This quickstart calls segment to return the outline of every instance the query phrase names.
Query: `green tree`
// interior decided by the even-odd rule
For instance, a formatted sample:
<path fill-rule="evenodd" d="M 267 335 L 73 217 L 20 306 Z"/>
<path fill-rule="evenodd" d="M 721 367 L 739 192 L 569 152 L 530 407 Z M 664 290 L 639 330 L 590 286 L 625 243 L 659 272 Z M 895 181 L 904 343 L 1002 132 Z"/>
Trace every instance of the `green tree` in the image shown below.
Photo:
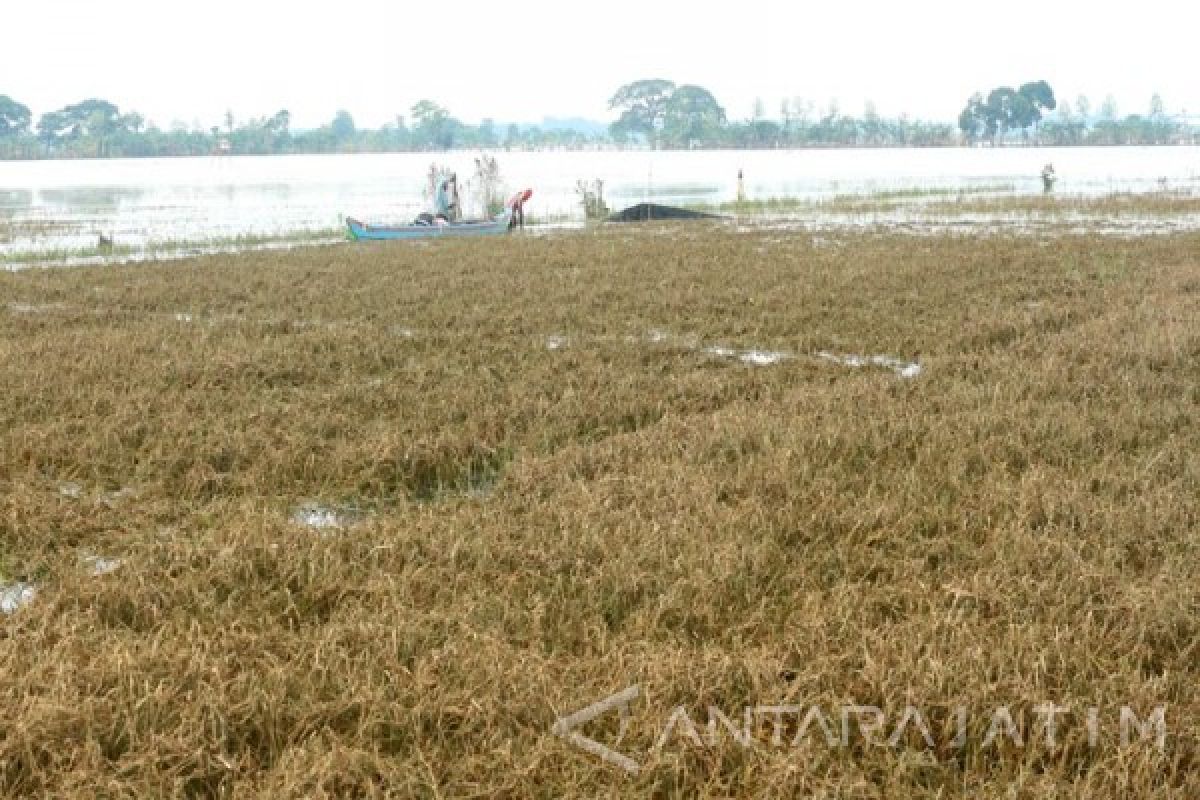
<path fill-rule="evenodd" d="M 1055 114 L 1048 116 L 1041 126 L 1039 139 L 1046 143 L 1056 145 L 1078 145 L 1083 143 L 1086 131 L 1086 125 L 1084 117 L 1074 112 L 1070 102 L 1065 100 L 1058 104 Z"/>
<path fill-rule="evenodd" d="M 664 109 L 663 127 L 664 137 L 673 144 L 687 146 L 714 138 L 726 120 L 726 113 L 707 89 L 693 85 L 678 86 L 671 94 Z"/>
<path fill-rule="evenodd" d="M 39 137 L 49 145 L 60 145 L 65 142 L 76 142 L 87 139 L 94 144 L 93 156 L 106 156 L 109 139 L 121 130 L 119 109 L 111 103 L 100 99 L 92 98 L 43 115 L 39 120 L 37 127 Z M 81 152 L 83 147 L 77 146 L 76 151 Z"/>
<path fill-rule="evenodd" d="M 782 132 L 781 125 L 766 117 L 766 107 L 764 101 L 760 98 L 756 98 L 753 104 L 752 117 L 748 132 L 750 146 L 755 147 L 769 147 L 777 144 Z"/>
<path fill-rule="evenodd" d="M 1054 110 L 1057 104 L 1053 90 L 1045 80 L 1022 84 L 1017 91 L 1016 111 L 1013 121 L 1016 127 L 1024 131 L 1032 126 L 1036 127 L 1041 121 L 1045 112 Z"/>
<path fill-rule="evenodd" d="M 885 143 L 886 134 L 882 119 L 878 113 L 875 104 L 869 100 L 865 102 L 861 131 L 867 145 L 877 145 Z"/>
<path fill-rule="evenodd" d="M 39 133 L 49 139 L 101 137 L 118 129 L 120 115 L 116 106 L 106 101 L 92 98 L 43 115 L 38 124 Z"/>
<path fill-rule="evenodd" d="M 263 132 L 268 142 L 269 152 L 282 152 L 286 150 L 290 135 L 291 114 L 288 110 L 282 109 L 266 120 L 263 125 Z"/>
<path fill-rule="evenodd" d="M 1117 104 L 1113 95 L 1108 94 L 1102 104 L 1099 112 L 1101 119 L 1112 122 L 1116 121 L 1119 113 Z"/>
<path fill-rule="evenodd" d="M 1094 129 L 1093 143 L 1114 145 L 1123 143 L 1124 137 L 1118 118 L 1118 108 L 1114 97 L 1110 94 L 1106 96 L 1100 107 Z"/>
<path fill-rule="evenodd" d="M 810 117 L 813 111 L 813 103 L 797 96 L 788 101 L 786 98 L 781 104 L 781 117 L 782 121 L 781 132 L 788 142 L 798 144 L 806 141 L 809 134 Z"/>
<path fill-rule="evenodd" d="M 428 99 L 424 99 L 415 104 L 410 111 L 414 123 L 413 134 L 417 144 L 426 149 L 448 150 L 454 145 L 461 126 L 460 122 L 452 117 L 446 109 Z"/>
<path fill-rule="evenodd" d="M 382 149 L 386 151 L 409 150 L 412 146 L 412 137 L 407 125 L 407 121 L 405 115 L 397 115 L 394 120 L 384 125 L 379 132 Z"/>
<path fill-rule="evenodd" d="M 29 108 L 5 95 L 0 95 L 0 138 L 9 138 L 24 135 L 29 132 L 32 120 L 32 116 Z"/>
<path fill-rule="evenodd" d="M 267 120 L 266 127 L 269 132 L 278 136 L 287 136 L 289 132 L 291 120 L 291 116 L 289 111 L 285 109 L 279 111 Z"/>
<path fill-rule="evenodd" d="M 986 138 L 994 143 L 998 137 L 1002 137 L 1010 131 L 1026 131 L 1042 119 L 1044 111 L 1054 109 L 1056 105 L 1053 90 L 1044 80 L 1024 84 L 1016 90 L 1006 86 L 996 87 L 989 92 L 985 101 L 980 93 L 973 94 L 960 114 L 958 124 L 965 137 L 970 141 Z"/>
<path fill-rule="evenodd" d="M 504 141 L 507 150 L 520 145 L 521 134 L 519 126 L 514 123 L 510 123 L 507 128 Z"/>
<path fill-rule="evenodd" d="M 337 142 L 341 144 L 349 143 L 354 138 L 356 131 L 356 127 L 353 118 L 349 112 L 344 110 L 339 110 L 335 115 L 330 127 L 332 134 Z"/>
<path fill-rule="evenodd" d="M 1150 103 L 1150 113 L 1151 117 L 1161 117 L 1165 116 L 1165 104 L 1160 94 L 1154 93 L 1151 98 Z"/>
<path fill-rule="evenodd" d="M 817 141 L 825 143 L 854 143 L 844 141 L 847 127 L 841 114 L 839 105 L 836 99 L 831 99 L 826 110 L 814 126 L 813 135 Z"/>
<path fill-rule="evenodd" d="M 139 112 L 130 112 L 120 116 L 116 123 L 119 130 L 126 133 L 135 134 L 141 133 L 146 124 L 145 118 Z"/>
<path fill-rule="evenodd" d="M 152 155 L 148 150 L 148 141 L 144 133 L 146 126 L 146 119 L 139 112 L 128 112 L 119 116 L 115 122 L 114 130 L 110 133 L 109 148 L 115 150 L 115 154 L 122 156 L 137 156 Z"/>
<path fill-rule="evenodd" d="M 1091 105 L 1090 101 L 1086 95 L 1079 95 L 1076 100 L 1075 107 L 1076 113 L 1083 118 L 1085 124 L 1090 124 L 1091 110 Z"/>
<path fill-rule="evenodd" d="M 478 127 L 478 143 L 480 147 L 487 148 L 493 148 L 497 146 L 499 139 L 494 120 L 485 117 L 480 123 Z"/>
<path fill-rule="evenodd" d="M 633 82 L 620 87 L 609 101 L 609 110 L 620 110 L 621 114 L 611 127 L 614 137 L 624 137 L 630 134 L 639 134 L 645 136 L 652 146 L 656 146 L 658 135 L 664 124 L 668 102 L 675 88 L 675 84 L 671 81 L 660 79 L 647 79 Z"/>
<path fill-rule="evenodd" d="M 989 92 L 984 111 L 986 118 L 989 137 L 994 141 L 997 135 L 1002 136 L 1009 130 L 1020 127 L 1017 123 L 1018 119 L 1028 115 L 1028 103 L 1014 90 L 1010 87 L 998 87 Z"/>
<path fill-rule="evenodd" d="M 1154 93 L 1151 98 L 1147 123 L 1147 131 L 1144 139 L 1147 143 L 1156 144 L 1164 144 L 1170 142 L 1173 136 L 1177 132 L 1175 126 L 1167 115 L 1163 99 L 1158 93 Z"/>

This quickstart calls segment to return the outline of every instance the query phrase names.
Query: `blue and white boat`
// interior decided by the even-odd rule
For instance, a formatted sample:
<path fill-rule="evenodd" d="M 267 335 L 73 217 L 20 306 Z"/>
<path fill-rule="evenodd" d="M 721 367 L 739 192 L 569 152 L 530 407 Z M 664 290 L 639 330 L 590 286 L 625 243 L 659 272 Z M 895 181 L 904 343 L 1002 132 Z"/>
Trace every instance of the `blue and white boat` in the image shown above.
<path fill-rule="evenodd" d="M 353 218 L 346 218 L 346 223 L 351 237 L 356 240 L 399 240 L 433 238 L 447 236 L 451 237 L 492 235 L 506 232 L 510 228 L 511 210 L 507 210 L 488 220 L 393 226 L 368 225 Z"/>

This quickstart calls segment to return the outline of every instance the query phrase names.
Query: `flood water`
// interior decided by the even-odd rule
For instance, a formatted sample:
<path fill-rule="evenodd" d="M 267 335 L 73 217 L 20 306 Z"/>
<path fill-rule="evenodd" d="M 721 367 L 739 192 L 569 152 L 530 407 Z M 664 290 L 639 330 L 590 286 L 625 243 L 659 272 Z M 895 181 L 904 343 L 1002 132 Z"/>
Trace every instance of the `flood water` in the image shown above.
<path fill-rule="evenodd" d="M 406 222 L 426 207 L 424 188 L 430 165 L 435 162 L 458 171 L 467 213 L 479 213 L 471 181 L 476 153 L 445 153 L 271 156 L 0 162 L 0 254 L 93 248 L 101 232 L 124 248 L 251 237 L 296 237 L 340 229 L 342 216 L 354 216 L 372 223 Z M 1056 193 L 1094 195 L 1169 189 L 1200 193 L 1200 147 L 1108 147 L 1104 148 L 996 148 L 827 149 L 750 151 L 495 152 L 507 190 L 534 188 L 529 214 L 538 221 L 567 222 L 583 220 L 577 182 L 603 180 L 605 199 L 614 210 L 644 200 L 670 204 L 721 203 L 735 198 L 739 169 L 749 198 L 785 197 L 820 200 L 842 195 L 907 189 L 984 191 L 1002 194 L 1040 194 L 1042 166 L 1053 162 L 1058 178 Z"/>

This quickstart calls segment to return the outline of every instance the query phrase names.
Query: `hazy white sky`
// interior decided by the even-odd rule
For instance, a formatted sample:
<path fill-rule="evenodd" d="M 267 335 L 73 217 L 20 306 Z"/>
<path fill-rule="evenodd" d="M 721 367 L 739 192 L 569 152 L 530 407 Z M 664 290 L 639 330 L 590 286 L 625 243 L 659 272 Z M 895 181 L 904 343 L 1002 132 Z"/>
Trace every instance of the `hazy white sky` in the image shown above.
<path fill-rule="evenodd" d="M 298 129 L 324 124 L 343 108 L 363 127 L 378 127 L 423 98 L 433 99 L 462 120 L 540 121 L 544 115 L 612 119 L 606 102 L 618 85 L 641 78 L 659 77 L 708 87 L 734 119 L 748 116 L 757 97 L 774 117 L 783 98 L 804 97 L 823 109 L 835 97 L 844 111 L 858 114 L 870 99 L 881 113 L 953 121 L 972 91 L 1045 78 L 1062 99 L 1088 94 L 1095 108 L 1112 93 L 1122 113 L 1147 110 L 1152 92 L 1160 91 L 1170 112 L 1200 113 L 1199 4 L 1191 0 L 1145 0 L 1117 5 L 1106 0 L 1009 0 L 984 4 L 967 0 L 888 0 L 712 3 L 612 0 L 576 5 L 558 0 L 411 3 L 400 0 L 356 0 L 344 3 L 262 0 L 210 0 L 183 4 L 162 0 L 4 0 L 0 16 L 0 92 L 30 107 L 35 116 L 89 97 L 101 97 L 168 128 L 173 122 L 219 124 L 228 108 L 239 121 L 288 109 Z"/>

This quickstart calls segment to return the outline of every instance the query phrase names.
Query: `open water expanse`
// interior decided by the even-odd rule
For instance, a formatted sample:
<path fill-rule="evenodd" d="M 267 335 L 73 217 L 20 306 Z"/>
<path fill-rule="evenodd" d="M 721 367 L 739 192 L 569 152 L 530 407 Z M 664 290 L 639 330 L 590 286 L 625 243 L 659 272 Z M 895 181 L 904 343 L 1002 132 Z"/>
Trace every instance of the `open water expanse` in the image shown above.
<path fill-rule="evenodd" d="M 87 251 L 103 233 L 125 251 L 244 240 L 313 238 L 339 230 L 345 215 L 376 223 L 405 223 L 428 205 L 424 190 L 431 163 L 448 166 L 459 173 L 467 213 L 478 213 L 477 186 L 472 186 L 475 152 L 269 156 L 0 162 L 0 255 Z M 577 182 L 603 180 L 605 199 L 614 210 L 644 200 L 670 204 L 715 204 L 735 199 L 739 169 L 750 200 L 773 197 L 821 200 L 899 190 L 1006 195 L 1039 194 L 1042 166 L 1052 162 L 1059 178 L 1055 193 L 1085 195 L 1170 191 L 1200 194 L 1200 147 L 1106 147 L 1102 148 L 947 148 L 706 151 L 495 152 L 506 189 L 534 188 L 529 214 L 538 222 L 564 224 L 583 222 Z M 948 220 L 952 227 L 992 224 L 992 220 Z M 829 224 L 864 224 L 863 217 L 829 219 Z M 1191 217 L 1173 222 L 1171 229 L 1200 225 Z M 888 223 L 888 219 L 868 218 L 865 223 Z"/>

